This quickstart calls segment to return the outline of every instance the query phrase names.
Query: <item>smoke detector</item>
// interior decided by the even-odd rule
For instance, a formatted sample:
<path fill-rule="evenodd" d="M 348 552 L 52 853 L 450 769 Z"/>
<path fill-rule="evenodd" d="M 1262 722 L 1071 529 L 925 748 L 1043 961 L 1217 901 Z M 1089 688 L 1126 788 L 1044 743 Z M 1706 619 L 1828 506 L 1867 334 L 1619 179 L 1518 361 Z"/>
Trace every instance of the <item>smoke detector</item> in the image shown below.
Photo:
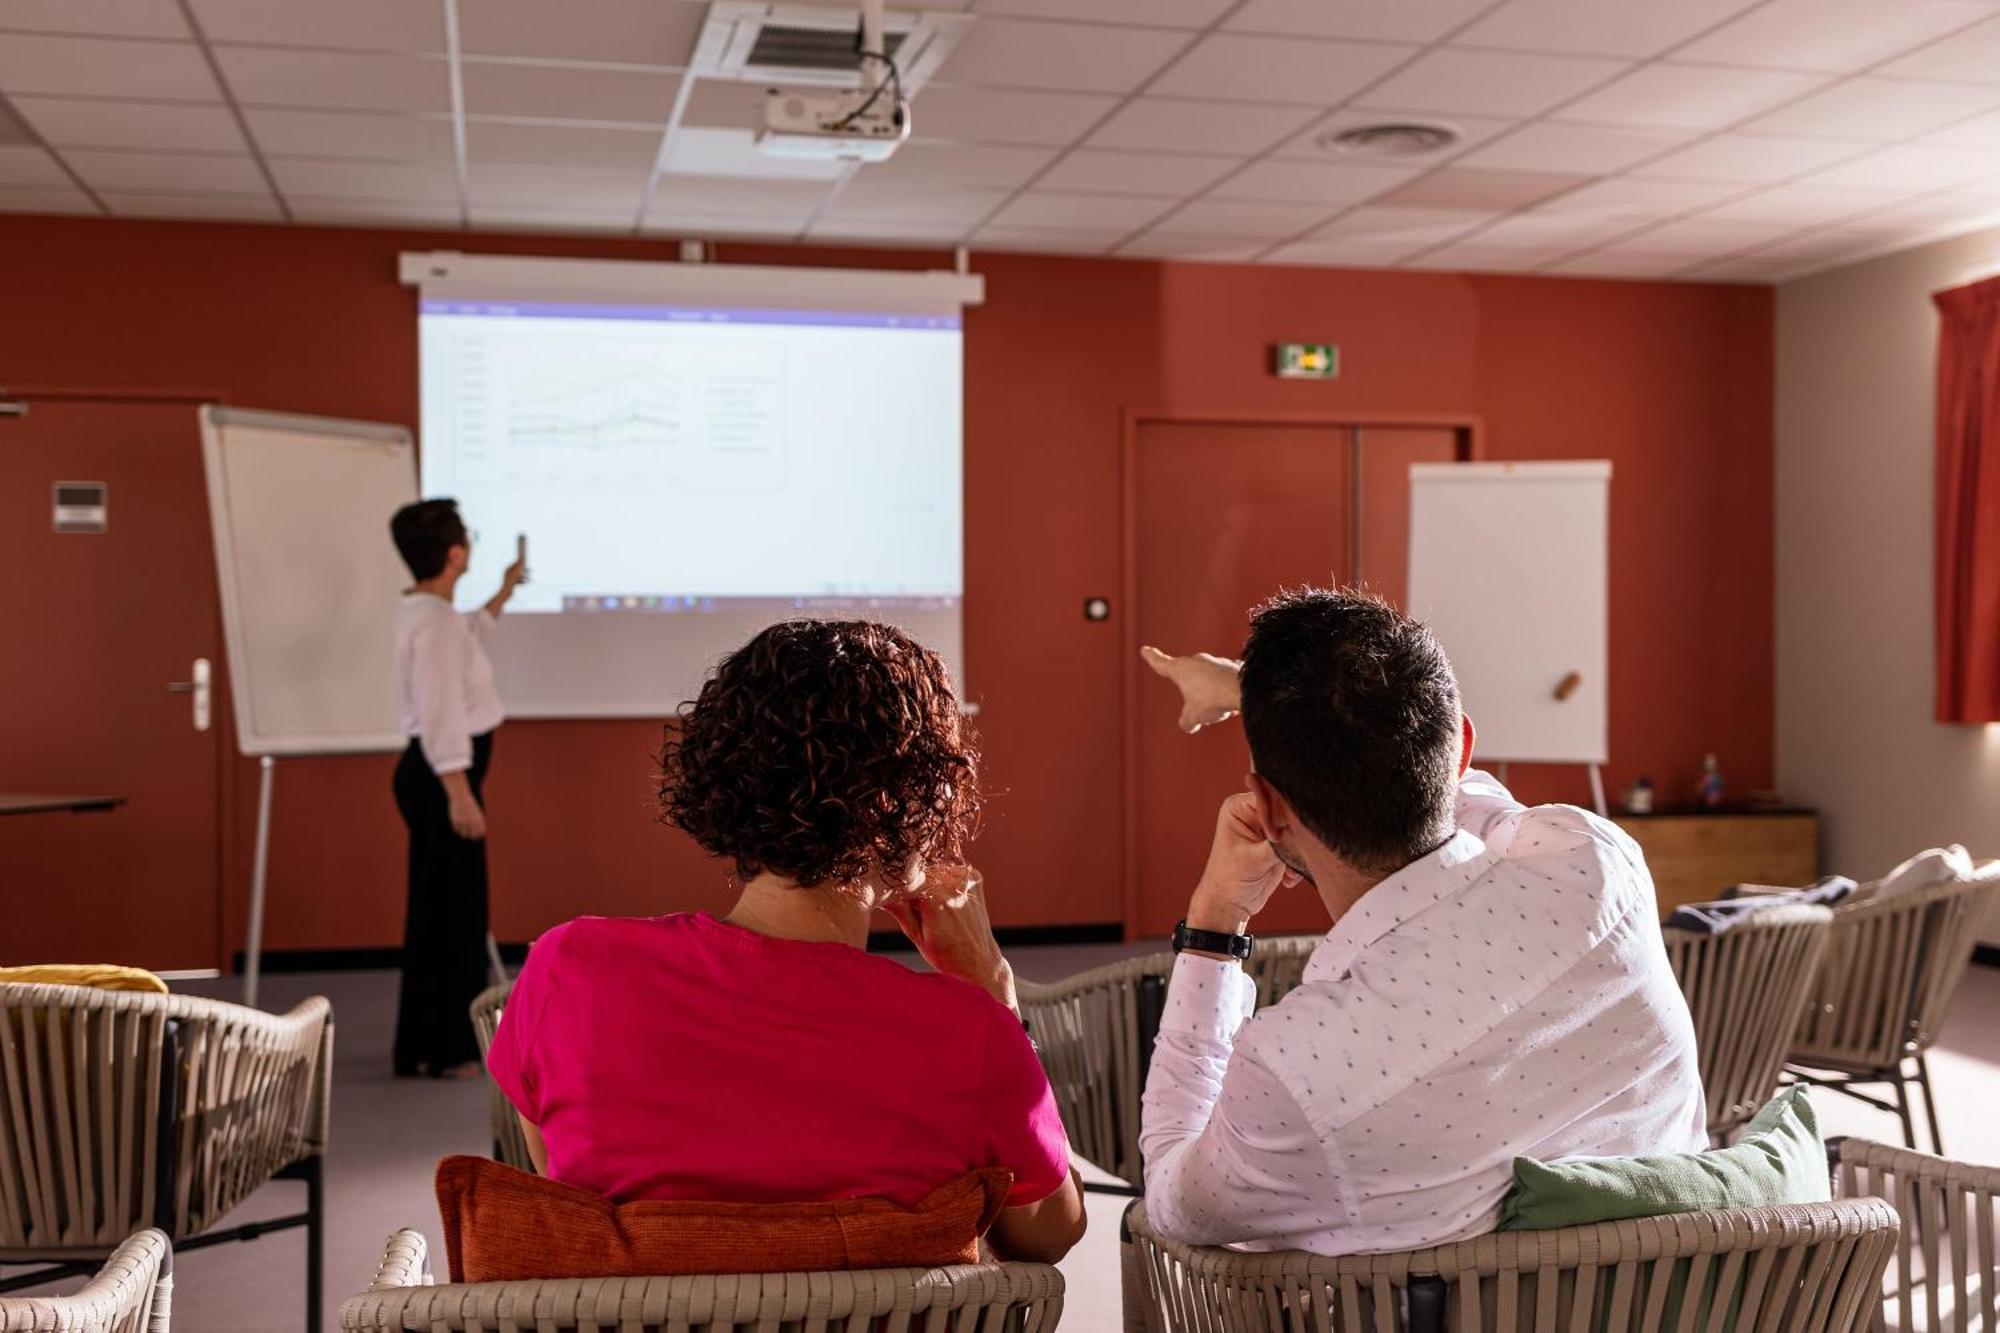
<path fill-rule="evenodd" d="M 1333 153 L 1351 156 L 1387 157 L 1411 157 L 1434 153 L 1455 144 L 1461 136 L 1456 128 L 1445 124 L 1421 122 L 1386 122 L 1327 131 L 1316 137 L 1315 146 Z"/>

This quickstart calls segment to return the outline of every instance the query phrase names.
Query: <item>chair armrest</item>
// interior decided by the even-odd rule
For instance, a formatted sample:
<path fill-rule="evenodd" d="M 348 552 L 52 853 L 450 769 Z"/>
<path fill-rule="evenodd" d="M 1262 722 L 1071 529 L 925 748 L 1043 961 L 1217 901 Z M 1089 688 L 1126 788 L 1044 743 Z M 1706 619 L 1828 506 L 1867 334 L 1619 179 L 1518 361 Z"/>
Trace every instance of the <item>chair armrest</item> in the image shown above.
<path fill-rule="evenodd" d="M 330 1013 L 323 1026 L 315 1067 L 310 1076 L 310 1098 L 307 1109 L 304 1140 L 305 1156 L 325 1155 L 330 1140 L 331 1094 L 333 1064 L 334 1022 Z"/>

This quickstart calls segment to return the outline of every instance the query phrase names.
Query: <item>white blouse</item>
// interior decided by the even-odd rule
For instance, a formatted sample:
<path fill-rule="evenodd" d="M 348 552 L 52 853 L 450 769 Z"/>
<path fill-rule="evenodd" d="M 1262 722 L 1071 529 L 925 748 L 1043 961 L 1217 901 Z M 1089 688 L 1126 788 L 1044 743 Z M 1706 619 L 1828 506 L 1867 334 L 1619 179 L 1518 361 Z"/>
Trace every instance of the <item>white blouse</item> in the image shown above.
<path fill-rule="evenodd" d="M 483 610 L 460 615 L 445 599 L 428 592 L 405 593 L 399 608 L 396 644 L 400 725 L 404 735 L 417 738 L 434 772 L 441 776 L 470 769 L 473 758 L 473 737 L 492 730 L 504 720 L 504 710 L 482 642 L 497 620 Z"/>

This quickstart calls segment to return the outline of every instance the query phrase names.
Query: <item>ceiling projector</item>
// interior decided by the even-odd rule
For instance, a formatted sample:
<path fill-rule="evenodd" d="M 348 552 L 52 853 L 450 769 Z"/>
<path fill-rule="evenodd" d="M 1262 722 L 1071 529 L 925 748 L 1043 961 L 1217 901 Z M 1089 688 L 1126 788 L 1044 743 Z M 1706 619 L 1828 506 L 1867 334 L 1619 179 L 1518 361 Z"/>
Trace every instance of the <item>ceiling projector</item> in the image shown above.
<path fill-rule="evenodd" d="M 833 92 L 770 90 L 765 98 L 762 123 L 756 137 L 757 148 L 768 155 L 799 159 L 879 162 L 887 159 L 910 133 L 911 119 L 907 100 L 888 86 L 879 84 L 871 88 Z"/>

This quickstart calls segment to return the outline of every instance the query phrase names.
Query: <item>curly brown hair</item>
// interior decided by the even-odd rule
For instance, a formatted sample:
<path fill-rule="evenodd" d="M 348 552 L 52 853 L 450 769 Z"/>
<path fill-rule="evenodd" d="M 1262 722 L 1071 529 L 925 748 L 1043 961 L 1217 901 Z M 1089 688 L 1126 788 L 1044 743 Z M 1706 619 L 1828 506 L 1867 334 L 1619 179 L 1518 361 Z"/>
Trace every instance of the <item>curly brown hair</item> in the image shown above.
<path fill-rule="evenodd" d="M 976 742 L 959 714 L 948 673 L 938 656 L 893 627 L 866 621 L 795 620 L 772 625 L 726 658 L 666 729 L 658 789 L 663 821 L 687 832 L 709 853 L 732 859 L 743 880 L 768 871 L 802 886 L 855 882 L 879 866 L 899 870 L 913 855 L 926 863 L 961 860 L 980 811 Z"/>

